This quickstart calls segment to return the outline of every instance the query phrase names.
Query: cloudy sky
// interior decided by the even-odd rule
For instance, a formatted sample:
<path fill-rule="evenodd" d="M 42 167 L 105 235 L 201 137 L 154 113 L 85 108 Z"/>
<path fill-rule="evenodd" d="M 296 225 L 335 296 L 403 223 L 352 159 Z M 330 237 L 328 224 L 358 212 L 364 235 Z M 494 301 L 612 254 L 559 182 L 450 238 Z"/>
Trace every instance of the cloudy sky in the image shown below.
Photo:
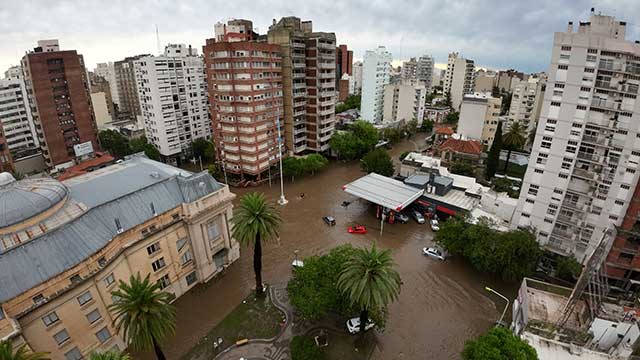
<path fill-rule="evenodd" d="M 361 58 L 365 50 L 384 44 L 392 53 L 395 59 L 404 59 L 425 53 L 432 54 L 439 63 L 446 62 L 447 52 L 460 51 L 463 56 L 474 59 L 477 65 L 495 68 L 514 68 L 524 71 L 545 71 L 548 65 L 553 32 L 565 30 L 568 21 L 587 21 L 590 7 L 628 22 L 628 39 L 640 39 L 640 0 L 451 0 L 445 1 L 423 0 L 268 0 L 61 0 L 0 0 L 0 71 L 18 62 L 25 51 L 34 47 L 38 39 L 59 38 L 62 49 L 75 49 L 84 55 L 88 67 L 92 69 L 97 62 L 114 61 L 129 55 L 158 52 L 154 26 L 159 26 L 161 43 L 186 43 L 201 49 L 205 39 L 213 36 L 213 23 L 231 18 L 251 18 L 260 33 L 265 33 L 273 18 L 293 15 L 314 21 L 314 30 L 335 32 L 339 43 L 346 43 L 355 52 L 355 58 Z"/>

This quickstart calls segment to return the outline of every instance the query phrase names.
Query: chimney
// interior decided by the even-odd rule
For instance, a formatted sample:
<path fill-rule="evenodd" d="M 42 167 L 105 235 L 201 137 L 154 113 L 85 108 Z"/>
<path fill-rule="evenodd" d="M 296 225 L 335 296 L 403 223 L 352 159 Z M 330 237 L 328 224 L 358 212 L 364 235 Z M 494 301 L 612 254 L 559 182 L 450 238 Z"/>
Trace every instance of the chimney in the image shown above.
<path fill-rule="evenodd" d="M 568 22 L 567 33 L 572 33 L 573 31 L 573 22 L 571 21 Z"/>

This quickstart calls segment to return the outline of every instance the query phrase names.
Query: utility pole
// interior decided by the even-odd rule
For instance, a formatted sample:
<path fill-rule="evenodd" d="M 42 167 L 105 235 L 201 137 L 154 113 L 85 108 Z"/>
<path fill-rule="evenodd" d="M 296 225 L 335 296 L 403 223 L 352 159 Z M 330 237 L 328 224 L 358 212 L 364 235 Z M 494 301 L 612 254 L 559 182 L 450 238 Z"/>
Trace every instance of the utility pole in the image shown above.
<path fill-rule="evenodd" d="M 277 203 L 282 206 L 288 203 L 288 199 L 287 201 L 284 194 L 283 178 L 282 155 L 282 142 L 280 126 L 279 109 L 278 105 L 276 124 L 277 122 L 278 145 L 278 151 L 280 170 L 280 183 L 281 195 Z"/>

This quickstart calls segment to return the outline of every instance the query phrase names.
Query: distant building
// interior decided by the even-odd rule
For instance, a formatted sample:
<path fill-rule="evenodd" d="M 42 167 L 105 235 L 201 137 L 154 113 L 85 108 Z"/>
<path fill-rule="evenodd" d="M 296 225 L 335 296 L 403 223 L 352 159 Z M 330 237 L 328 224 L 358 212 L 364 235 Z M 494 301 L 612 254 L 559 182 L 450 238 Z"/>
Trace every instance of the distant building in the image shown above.
<path fill-rule="evenodd" d="M 108 84 L 112 103 L 119 107 L 120 103 L 118 89 L 118 84 L 116 78 L 115 70 L 113 61 L 106 63 L 98 63 L 94 71 L 95 74 L 103 78 Z"/>
<path fill-rule="evenodd" d="M 437 124 L 443 123 L 446 117 L 451 111 L 451 107 L 443 105 L 435 105 L 425 104 L 424 118 L 422 119 L 431 121 Z"/>
<path fill-rule="evenodd" d="M 32 116 L 32 109 L 28 101 L 29 95 L 27 92 L 23 74 L 20 66 L 16 66 L 9 69 L 5 74 L 5 79 L 0 79 L 0 115 L 0 120 L 6 141 L 6 145 L 11 153 L 11 157 L 16 161 L 22 157 L 32 155 L 40 151 L 39 144 Z"/>
<path fill-rule="evenodd" d="M 383 114 L 384 86 L 390 83 L 392 54 L 388 52 L 384 46 L 380 46 L 374 50 L 367 50 L 364 57 L 362 76 L 361 116 L 364 120 L 376 123 L 380 123 L 383 118 Z"/>
<path fill-rule="evenodd" d="M 480 69 L 475 74 L 475 79 L 474 92 L 483 93 L 488 92 L 492 92 L 497 85 L 497 72 L 490 70 L 486 70 Z"/>
<path fill-rule="evenodd" d="M 418 126 L 420 126 L 424 117 L 425 105 L 427 90 L 425 86 L 421 83 L 401 82 L 402 83 L 389 84 L 384 86 L 383 111 L 382 123 L 393 123 L 402 122 L 406 123 L 414 119 L 418 121 Z"/>
<path fill-rule="evenodd" d="M 544 92 L 546 84 L 546 76 L 541 74 L 537 76 L 530 76 L 527 81 L 516 81 L 514 86 L 508 116 L 508 121 L 509 125 L 514 122 L 518 122 L 525 127 L 527 135 L 536 129 L 542 107 Z"/>
<path fill-rule="evenodd" d="M 353 91 L 352 90 L 352 82 L 351 78 L 348 74 L 344 74 L 340 80 L 338 82 L 338 101 L 340 102 L 344 102 Z"/>
<path fill-rule="evenodd" d="M 483 147 L 481 143 L 475 140 L 465 140 L 456 138 L 453 135 L 438 146 L 438 152 L 440 153 L 440 157 L 445 164 L 450 164 L 456 161 L 468 161 L 475 165 L 480 165 L 482 162 L 482 157 Z"/>
<path fill-rule="evenodd" d="M 75 145 L 81 146 L 90 151 L 100 150 L 97 138 L 97 128 L 91 102 L 89 83 L 83 57 L 74 50 L 60 51 L 57 40 L 38 41 L 38 47 L 22 57 L 22 65 L 29 102 L 32 107 L 32 114 L 41 151 L 45 159 L 46 166 L 50 169 L 58 169 L 72 166 L 76 158 L 82 156 L 76 152 Z"/>
<path fill-rule="evenodd" d="M 493 141 L 499 120 L 499 116 L 501 107 L 501 98 L 494 98 L 487 94 L 477 94 L 465 95 L 461 105 L 457 132 L 467 138 L 479 140 L 485 145 L 490 147 Z"/>
<path fill-rule="evenodd" d="M 134 62 L 143 57 L 152 56 L 148 54 L 144 54 L 125 58 L 126 59 L 114 62 L 114 76 L 117 84 L 118 110 L 124 120 L 135 122 L 137 117 L 142 115 L 142 113 L 139 100 L 134 67 Z"/>
<path fill-rule="evenodd" d="M 417 61 L 415 57 L 412 57 L 411 59 L 402 63 L 401 72 L 401 80 L 406 82 L 410 82 L 418 80 L 417 79 Z"/>
<path fill-rule="evenodd" d="M 474 65 L 474 61 L 460 57 L 458 53 L 454 52 L 449 54 L 445 76 L 443 82 L 443 91 L 445 95 L 449 92 L 451 99 L 451 103 L 454 110 L 459 111 L 464 95 L 474 93 L 474 76 L 475 72 Z"/>
<path fill-rule="evenodd" d="M 108 110 L 108 104 L 105 92 L 91 92 L 91 101 L 93 106 L 95 117 L 96 123 L 99 130 L 106 128 L 107 124 L 111 124 L 112 120 L 111 116 Z"/>
<path fill-rule="evenodd" d="M 338 101 L 341 102 L 345 101 L 350 94 L 353 94 L 352 83 L 351 77 L 353 76 L 353 51 L 347 49 L 347 45 L 339 45 L 336 49 L 336 87 L 338 94 Z"/>
<path fill-rule="evenodd" d="M 353 64 L 353 94 L 361 94 L 362 90 L 363 67 L 363 63 L 359 61 Z"/>
<path fill-rule="evenodd" d="M 142 116 L 144 123 L 147 140 L 156 147 L 164 158 L 174 161 L 178 158 L 183 158 L 191 152 L 191 143 L 197 139 L 211 139 L 212 130 L 207 107 L 207 96 L 204 65 L 203 58 L 197 55 L 197 51 L 193 47 L 182 44 L 170 44 L 165 47 L 164 54 L 159 56 L 146 56 L 138 58 L 133 63 L 139 102 L 142 108 Z"/>
<path fill-rule="evenodd" d="M 521 72 L 511 69 L 510 70 L 502 71 L 498 72 L 497 86 L 500 91 L 507 92 L 511 92 L 516 82 L 521 81 L 527 81 L 527 75 Z"/>

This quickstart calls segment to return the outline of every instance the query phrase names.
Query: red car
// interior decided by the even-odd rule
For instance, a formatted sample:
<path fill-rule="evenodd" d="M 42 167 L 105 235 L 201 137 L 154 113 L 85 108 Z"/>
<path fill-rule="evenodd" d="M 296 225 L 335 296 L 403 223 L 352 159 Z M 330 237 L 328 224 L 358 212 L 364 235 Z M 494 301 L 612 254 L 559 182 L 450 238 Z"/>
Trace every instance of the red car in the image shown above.
<path fill-rule="evenodd" d="M 360 234 L 365 234 L 367 231 L 365 226 L 359 225 L 357 225 L 353 227 L 348 227 L 348 231 L 349 233 Z"/>

